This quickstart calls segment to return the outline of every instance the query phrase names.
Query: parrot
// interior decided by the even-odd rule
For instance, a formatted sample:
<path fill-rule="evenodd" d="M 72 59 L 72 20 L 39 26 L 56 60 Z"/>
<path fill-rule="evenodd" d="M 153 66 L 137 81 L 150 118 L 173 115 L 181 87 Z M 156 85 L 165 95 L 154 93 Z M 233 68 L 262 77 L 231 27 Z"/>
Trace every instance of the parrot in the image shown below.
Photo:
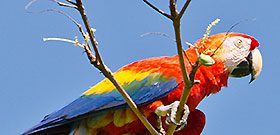
<path fill-rule="evenodd" d="M 246 34 L 230 32 L 220 33 L 208 36 L 206 39 L 200 39 L 184 51 L 184 60 L 187 73 L 191 72 L 195 64 L 200 59 L 205 62 L 199 62 L 197 70 L 194 76 L 194 82 L 185 105 L 182 119 L 180 125 L 180 129 L 173 134 L 178 135 L 201 135 L 206 122 L 205 114 L 197 108 L 200 102 L 207 97 L 220 91 L 222 87 L 227 87 L 229 77 L 236 77 L 240 78 L 250 75 L 251 77 L 250 83 L 256 79 L 260 74 L 262 67 L 262 57 L 259 49 L 259 42 L 253 37 Z M 114 85 L 106 78 L 90 88 L 75 100 L 61 109 L 47 115 L 36 125 L 22 134 L 24 135 L 84 135 L 143 135 L 150 134 L 149 132 L 129 107 Z M 165 56 L 149 58 L 132 63 L 122 67 L 113 74 L 117 80 L 137 105 L 139 109 L 151 124 L 159 130 L 162 129 L 166 130 L 171 122 L 175 123 L 175 117 L 171 114 L 175 114 L 184 88 L 184 83 L 178 55 L 173 56 Z M 210 57 L 210 61 L 200 56 L 202 55 Z M 160 129 L 158 124 L 162 124 Z"/>

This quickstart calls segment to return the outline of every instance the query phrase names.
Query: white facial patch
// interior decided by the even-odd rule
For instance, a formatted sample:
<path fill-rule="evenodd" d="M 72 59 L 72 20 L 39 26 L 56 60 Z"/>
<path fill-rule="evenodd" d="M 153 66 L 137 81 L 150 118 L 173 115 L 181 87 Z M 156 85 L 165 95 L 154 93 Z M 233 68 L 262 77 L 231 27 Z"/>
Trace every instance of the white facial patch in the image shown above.
<path fill-rule="evenodd" d="M 228 68 L 230 72 L 242 61 L 249 55 L 250 43 L 251 45 L 252 40 L 248 38 L 246 38 L 239 36 L 233 36 L 235 37 L 230 37 L 225 40 L 223 44 L 222 55 L 223 59 L 224 57 L 224 62 L 227 67 L 227 70 Z"/>

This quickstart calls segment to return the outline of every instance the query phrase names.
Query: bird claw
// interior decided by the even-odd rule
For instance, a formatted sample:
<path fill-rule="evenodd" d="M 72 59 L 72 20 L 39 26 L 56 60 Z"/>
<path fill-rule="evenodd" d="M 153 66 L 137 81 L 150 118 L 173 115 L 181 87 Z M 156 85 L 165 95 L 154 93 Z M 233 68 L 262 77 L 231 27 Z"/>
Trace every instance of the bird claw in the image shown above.
<path fill-rule="evenodd" d="M 180 121 L 178 122 L 176 122 L 176 115 L 177 109 L 179 105 L 179 101 L 176 101 L 171 104 L 166 106 L 161 106 L 156 109 L 155 112 L 159 117 L 163 116 L 167 116 L 165 120 L 165 123 L 169 126 L 171 121 L 172 123 L 178 126 L 181 126 L 175 131 L 179 131 L 185 127 L 187 123 L 187 119 L 190 112 L 189 113 L 189 109 L 187 105 L 184 106 L 184 112 L 182 117 Z"/>
<path fill-rule="evenodd" d="M 194 80 L 194 82 L 192 83 L 196 84 L 200 84 L 201 83 L 200 80 Z"/>
<path fill-rule="evenodd" d="M 159 131 L 160 135 L 165 135 L 166 133 L 164 129 L 162 124 L 162 120 L 161 116 L 158 116 L 158 117 L 157 121 L 158 119 L 157 123 L 158 121 L 158 126 L 157 127 Z"/>

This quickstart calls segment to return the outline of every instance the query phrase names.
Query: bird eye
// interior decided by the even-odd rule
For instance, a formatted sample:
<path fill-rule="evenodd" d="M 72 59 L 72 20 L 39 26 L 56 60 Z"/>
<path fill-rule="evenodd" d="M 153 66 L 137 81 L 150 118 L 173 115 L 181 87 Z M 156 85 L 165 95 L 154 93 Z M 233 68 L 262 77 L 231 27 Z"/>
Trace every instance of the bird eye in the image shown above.
<path fill-rule="evenodd" d="M 242 46 L 243 41 L 241 39 L 237 39 L 234 43 L 234 44 L 237 48 L 241 48 Z"/>

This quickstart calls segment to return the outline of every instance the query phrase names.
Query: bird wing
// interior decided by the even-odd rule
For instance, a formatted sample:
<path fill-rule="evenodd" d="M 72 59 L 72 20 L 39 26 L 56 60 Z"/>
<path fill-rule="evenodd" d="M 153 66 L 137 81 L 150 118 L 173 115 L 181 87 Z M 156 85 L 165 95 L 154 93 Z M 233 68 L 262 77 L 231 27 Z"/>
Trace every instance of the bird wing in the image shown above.
<path fill-rule="evenodd" d="M 35 132 L 66 124 L 70 122 L 76 121 L 87 117 L 97 115 L 105 110 L 113 110 L 128 107 L 125 101 L 121 95 L 116 89 L 114 85 L 107 79 L 105 79 L 85 92 L 77 99 L 71 103 L 59 110 L 48 115 L 37 125 L 27 132 Z M 176 78 L 171 75 L 167 75 L 159 69 L 154 66 L 147 70 L 148 69 L 141 67 L 135 69 L 136 65 L 141 66 L 139 62 L 126 66 L 129 67 L 135 67 L 130 69 L 125 67 L 114 73 L 115 77 L 137 105 L 139 106 L 150 103 L 166 95 L 177 87 L 179 84 L 176 79 Z M 158 70 L 151 70 L 156 69 Z"/>

